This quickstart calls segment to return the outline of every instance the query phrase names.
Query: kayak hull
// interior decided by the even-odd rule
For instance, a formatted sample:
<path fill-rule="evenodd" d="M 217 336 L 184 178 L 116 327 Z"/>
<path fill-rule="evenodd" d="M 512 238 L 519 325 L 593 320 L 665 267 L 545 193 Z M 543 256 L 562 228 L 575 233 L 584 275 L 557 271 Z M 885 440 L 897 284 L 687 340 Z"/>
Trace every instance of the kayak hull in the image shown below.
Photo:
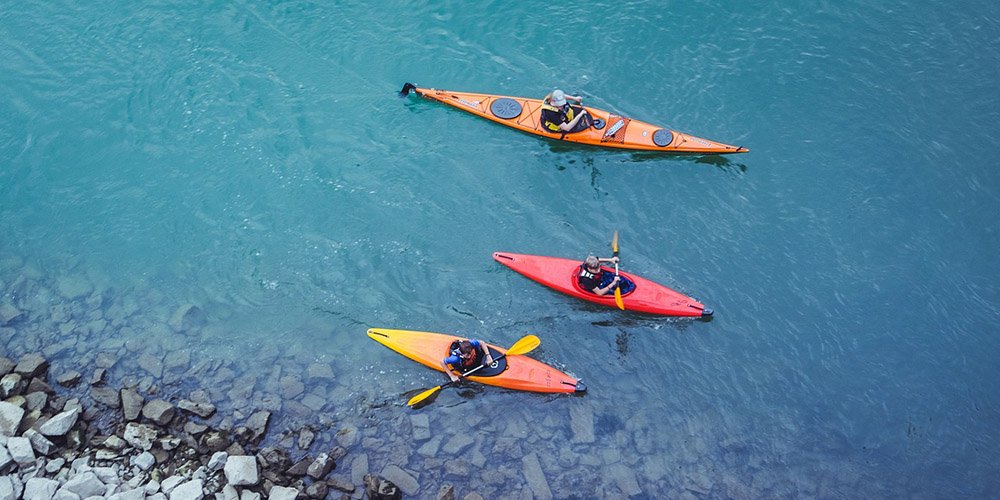
<path fill-rule="evenodd" d="M 404 93 L 411 89 L 423 97 L 443 103 L 492 121 L 532 134 L 556 140 L 617 149 L 694 154 L 725 154 L 749 152 L 747 148 L 709 140 L 629 118 L 585 105 L 590 116 L 603 122 L 601 128 L 592 127 L 580 132 L 569 133 L 553 132 L 541 125 L 541 99 L 441 90 L 406 85 Z"/>
<path fill-rule="evenodd" d="M 495 252 L 493 256 L 494 260 L 531 279 L 565 294 L 584 300 L 609 307 L 617 308 L 613 294 L 600 296 L 584 290 L 578 285 L 577 276 L 581 261 L 561 258 L 500 252 Z M 626 310 L 658 315 L 693 317 L 704 317 L 711 316 L 713 311 L 694 299 L 649 280 L 635 275 L 619 271 L 621 275 L 634 282 L 636 286 L 630 293 L 623 295 L 623 304 Z"/>
<path fill-rule="evenodd" d="M 483 384 L 524 391 L 551 393 L 574 393 L 586 391 L 586 386 L 580 381 L 552 367 L 531 358 L 521 355 L 506 356 L 500 363 L 506 364 L 496 375 L 488 376 L 469 375 L 466 379 Z M 432 369 L 443 372 L 441 362 L 449 353 L 451 342 L 464 338 L 456 335 L 417 331 L 373 328 L 367 331 L 369 337 L 402 355 Z M 506 353 L 506 349 L 487 343 L 493 355 Z"/>

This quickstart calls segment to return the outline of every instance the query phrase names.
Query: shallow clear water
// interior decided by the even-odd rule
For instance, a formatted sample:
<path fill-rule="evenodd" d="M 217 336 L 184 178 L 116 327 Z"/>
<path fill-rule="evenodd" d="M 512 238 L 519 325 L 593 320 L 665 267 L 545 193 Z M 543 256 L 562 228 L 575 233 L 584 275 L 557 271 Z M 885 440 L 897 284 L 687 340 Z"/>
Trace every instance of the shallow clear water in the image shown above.
<path fill-rule="evenodd" d="M 28 314 L 3 330 L 8 357 L 70 337 L 75 343 L 53 353 L 55 368 L 70 366 L 96 344 L 118 350 L 126 338 L 159 356 L 181 350 L 239 373 L 294 373 L 314 362 L 332 365 L 337 380 L 323 387 L 333 425 L 357 425 L 372 439 L 353 448 L 376 472 L 391 463 L 419 473 L 420 495 L 433 495 L 444 481 L 493 496 L 531 488 L 520 474 L 526 456 L 536 453 L 555 496 L 615 496 L 631 488 L 627 467 L 643 495 L 985 498 L 998 490 L 1000 309 L 998 161 L 1000 10 L 995 2 L 822 2 L 801 6 L 769 2 L 598 2 L 570 9 L 508 2 L 407 2 L 342 5 L 305 2 L 148 2 L 132 4 L 58 2 L 12 4 L 0 12 L 0 284 L 3 300 Z M 532 356 L 582 377 L 591 389 L 585 397 L 525 395 L 488 387 L 466 398 L 451 390 L 426 409 L 434 435 L 474 431 L 487 465 L 457 472 L 414 452 L 403 392 L 440 383 L 444 378 L 368 340 L 364 330 L 375 326 L 461 333 L 507 346 L 529 332 L 543 340 Z M 571 147 L 536 139 L 432 102 L 394 96 L 406 80 L 435 88 L 540 96 L 556 86 L 585 95 L 589 104 L 749 149 L 749 154 L 720 158 L 678 158 Z M 612 231 L 620 231 L 624 268 L 700 299 L 717 312 L 710 323 L 636 316 L 588 305 L 542 288 L 490 260 L 496 250 L 573 257 L 608 252 Z M 185 303 L 202 308 L 207 322 L 198 329 L 176 333 L 166 325 Z M 574 441 L 569 417 L 580 410 L 594 418 L 595 441 Z M 124 361 L 117 377 L 132 377 Z"/>

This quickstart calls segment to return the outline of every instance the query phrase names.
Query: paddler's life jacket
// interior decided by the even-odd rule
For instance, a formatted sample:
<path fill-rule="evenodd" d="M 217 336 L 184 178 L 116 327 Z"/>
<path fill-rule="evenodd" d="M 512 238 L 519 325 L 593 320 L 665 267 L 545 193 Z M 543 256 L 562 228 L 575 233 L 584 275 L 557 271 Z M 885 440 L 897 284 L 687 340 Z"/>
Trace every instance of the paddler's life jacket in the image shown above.
<path fill-rule="evenodd" d="M 561 108 L 549 104 L 547 99 L 544 99 L 540 107 L 541 113 L 542 126 L 551 131 L 556 132 L 563 132 L 558 126 L 562 123 L 567 123 L 573 120 L 575 114 L 573 108 L 567 104 Z M 551 119 L 558 118 L 557 122 Z"/>
<path fill-rule="evenodd" d="M 593 273 L 588 270 L 585 262 L 579 266 L 579 270 L 577 279 L 581 287 L 588 292 L 592 292 L 594 288 L 600 287 L 603 274 L 603 269 L 597 273 Z"/>
<path fill-rule="evenodd" d="M 472 368 L 477 366 L 482 362 L 483 355 L 479 348 L 473 347 L 473 356 L 468 359 L 461 357 L 460 342 L 457 340 L 452 342 L 449 348 L 449 352 L 451 356 L 454 356 L 461 360 L 461 367 L 464 369 Z"/>

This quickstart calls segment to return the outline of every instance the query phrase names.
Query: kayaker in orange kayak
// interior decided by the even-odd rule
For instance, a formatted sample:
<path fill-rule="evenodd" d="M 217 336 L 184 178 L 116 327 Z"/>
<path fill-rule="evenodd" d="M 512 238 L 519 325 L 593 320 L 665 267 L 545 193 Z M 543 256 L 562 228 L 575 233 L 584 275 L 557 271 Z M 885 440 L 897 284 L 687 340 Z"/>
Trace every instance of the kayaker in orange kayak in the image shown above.
<path fill-rule="evenodd" d="M 541 115 L 542 125 L 551 131 L 556 132 L 571 133 L 585 130 L 593 125 L 593 119 L 582 106 L 569 106 L 568 100 L 574 101 L 578 104 L 582 104 L 582 96 L 568 96 L 561 90 L 557 89 L 544 98 L 541 107 Z"/>
<path fill-rule="evenodd" d="M 616 264 L 620 259 L 616 256 L 609 258 L 599 258 L 590 254 L 580 266 L 577 278 L 580 287 L 585 290 L 590 291 L 596 295 L 601 296 L 612 293 L 615 287 L 620 284 L 623 295 L 634 289 L 634 283 L 620 276 L 616 276 L 614 273 L 605 271 L 601 268 L 601 263 L 605 263 Z"/>
<path fill-rule="evenodd" d="M 446 374 L 451 378 L 452 382 L 456 382 L 461 378 L 454 373 L 456 371 L 461 375 L 476 367 L 482 365 L 486 366 L 493 363 L 493 359 L 489 352 L 483 347 L 484 345 L 480 340 L 474 339 L 454 341 L 450 347 L 449 356 L 442 360 L 442 365 Z"/>

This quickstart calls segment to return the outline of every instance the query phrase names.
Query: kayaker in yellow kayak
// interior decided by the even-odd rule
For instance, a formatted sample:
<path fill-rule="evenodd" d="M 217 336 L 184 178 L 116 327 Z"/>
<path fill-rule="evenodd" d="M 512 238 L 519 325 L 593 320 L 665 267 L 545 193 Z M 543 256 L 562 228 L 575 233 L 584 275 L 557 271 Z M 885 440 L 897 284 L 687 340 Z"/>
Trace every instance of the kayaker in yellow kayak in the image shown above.
<path fill-rule="evenodd" d="M 570 106 L 568 100 L 574 101 L 578 104 L 582 104 L 582 96 L 567 96 L 562 90 L 556 89 L 544 98 L 541 105 L 541 115 L 542 125 L 551 131 L 556 132 L 571 133 L 585 130 L 593 125 L 593 119 L 582 106 Z"/>
<path fill-rule="evenodd" d="M 493 363 L 493 359 L 488 350 L 483 347 L 485 345 L 482 341 L 475 339 L 457 340 L 450 345 L 449 356 L 442 360 L 442 365 L 446 374 L 451 378 L 452 382 L 456 382 L 461 378 L 454 373 L 456 371 L 461 375 L 476 367 L 482 365 L 486 366 Z"/>

